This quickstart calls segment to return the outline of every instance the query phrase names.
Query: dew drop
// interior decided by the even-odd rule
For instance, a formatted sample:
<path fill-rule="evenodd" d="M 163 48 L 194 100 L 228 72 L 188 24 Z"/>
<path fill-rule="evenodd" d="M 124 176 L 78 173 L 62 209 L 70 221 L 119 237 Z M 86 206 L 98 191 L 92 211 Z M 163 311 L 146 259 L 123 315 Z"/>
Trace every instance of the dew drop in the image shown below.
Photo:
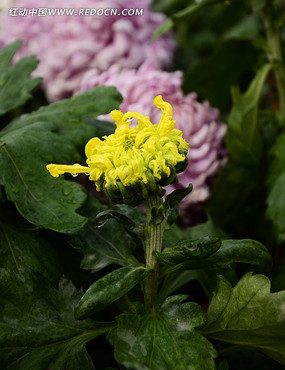
<path fill-rule="evenodd" d="M 63 195 L 68 196 L 71 192 L 71 190 L 69 189 L 63 189 L 62 191 Z"/>
<path fill-rule="evenodd" d="M 71 173 L 72 177 L 77 177 L 78 176 L 78 172 L 77 174 L 72 174 Z"/>
<path fill-rule="evenodd" d="M 99 228 L 105 225 L 108 220 L 103 220 L 105 221 L 100 221 L 94 226 L 97 228 Z"/>
<path fill-rule="evenodd" d="M 126 122 L 130 122 L 134 119 L 131 117 L 127 119 L 126 118 Z"/>
<path fill-rule="evenodd" d="M 86 176 L 90 176 L 90 173 L 85 173 Z"/>

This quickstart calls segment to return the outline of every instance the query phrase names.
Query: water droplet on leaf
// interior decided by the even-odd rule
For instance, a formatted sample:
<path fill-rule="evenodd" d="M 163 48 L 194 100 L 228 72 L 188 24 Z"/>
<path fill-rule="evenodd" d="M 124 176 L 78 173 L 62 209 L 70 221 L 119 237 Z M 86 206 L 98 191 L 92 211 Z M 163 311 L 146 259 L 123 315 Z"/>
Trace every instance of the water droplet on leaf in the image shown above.
<path fill-rule="evenodd" d="M 71 193 L 71 189 L 66 189 L 68 188 L 62 190 L 63 195 L 67 196 Z"/>
<path fill-rule="evenodd" d="M 105 225 L 108 220 L 106 219 L 107 220 L 100 221 L 97 223 L 96 223 L 95 227 L 98 228 L 99 228 Z"/>

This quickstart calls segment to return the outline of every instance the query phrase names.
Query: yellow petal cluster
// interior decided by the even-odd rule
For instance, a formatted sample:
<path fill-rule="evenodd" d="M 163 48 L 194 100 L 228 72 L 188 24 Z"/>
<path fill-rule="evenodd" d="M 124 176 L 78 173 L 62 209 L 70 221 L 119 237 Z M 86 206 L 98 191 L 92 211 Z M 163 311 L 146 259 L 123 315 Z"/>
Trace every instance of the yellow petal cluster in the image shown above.
<path fill-rule="evenodd" d="M 172 107 L 169 103 L 164 101 L 161 96 L 157 96 L 154 100 L 154 105 L 162 110 L 160 122 L 157 124 L 152 124 L 148 117 L 136 112 L 128 112 L 124 114 L 118 110 L 113 110 L 110 115 L 115 122 L 117 127 L 114 133 L 108 136 L 104 136 L 102 141 L 96 137 L 91 139 L 86 145 L 85 150 L 88 166 L 83 166 L 76 164 L 70 166 L 64 165 L 48 164 L 47 168 L 51 175 L 55 177 L 67 172 L 73 174 L 84 173 L 89 174 L 91 180 L 95 182 L 97 190 L 107 189 L 109 185 L 118 184 L 118 180 L 124 187 L 131 186 L 138 181 L 142 182 L 147 185 L 151 178 L 157 182 L 172 177 L 176 166 L 186 161 L 186 157 L 189 145 L 182 137 L 182 131 L 175 129 L 175 122 L 172 118 Z M 138 121 L 136 127 L 130 127 L 130 122 L 135 119 Z"/>

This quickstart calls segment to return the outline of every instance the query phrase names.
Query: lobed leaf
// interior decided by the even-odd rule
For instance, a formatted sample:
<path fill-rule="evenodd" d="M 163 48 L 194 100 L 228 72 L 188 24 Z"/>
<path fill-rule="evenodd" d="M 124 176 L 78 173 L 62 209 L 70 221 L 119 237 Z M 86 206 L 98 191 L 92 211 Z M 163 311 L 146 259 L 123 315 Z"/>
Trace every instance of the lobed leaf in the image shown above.
<path fill-rule="evenodd" d="M 85 127 L 89 127 L 93 126 L 95 130 L 97 122 L 92 119 L 100 115 L 110 113 L 111 110 L 118 108 L 122 100 L 121 94 L 113 87 L 100 86 L 68 99 L 62 100 L 41 108 L 34 112 L 10 123 L 2 132 L 12 131 L 31 124 L 39 122 L 50 122 L 56 125 L 57 131 L 65 135 L 66 138 L 77 140 L 76 143 L 85 143 L 85 141 L 82 137 L 82 127 L 78 124 L 84 122 L 86 123 Z M 108 122 L 106 125 L 108 132 L 110 129 L 110 125 Z M 102 134 L 102 123 L 99 126 L 101 136 Z"/>
<path fill-rule="evenodd" d="M 112 219 L 108 219 L 105 223 L 100 226 L 96 225 L 98 213 L 102 212 L 106 208 L 93 198 L 89 197 L 84 208 L 81 210 L 84 216 L 88 217 L 88 222 L 78 234 L 71 236 L 70 243 L 75 249 L 84 255 L 81 265 L 82 269 L 89 269 L 95 272 L 100 270 L 109 265 L 114 264 L 125 266 L 132 264 L 137 264 L 137 260 L 133 257 L 132 252 L 136 246 L 132 237 L 125 232 L 125 228 L 119 223 Z"/>
<path fill-rule="evenodd" d="M 46 169 L 46 165 L 51 162 L 68 164 L 80 161 L 81 157 L 77 147 L 83 146 L 92 136 L 96 135 L 96 126 L 82 122 L 85 118 L 103 113 L 117 107 L 121 97 L 114 88 L 102 87 L 90 90 L 83 94 L 42 108 L 35 112 L 11 124 L 3 130 L 0 136 L 0 155 L 1 183 L 5 188 L 8 198 L 14 202 L 22 215 L 32 223 L 44 228 L 49 228 L 59 232 L 74 233 L 83 227 L 87 220 L 75 212 L 82 205 L 86 197 L 85 192 L 76 184 L 60 179 L 52 178 Z"/>
<path fill-rule="evenodd" d="M 23 272 L 26 268 L 36 273 L 41 273 L 52 285 L 57 286 L 58 281 L 62 273 L 61 269 L 57 260 L 55 253 L 48 243 L 41 237 L 39 231 L 33 231 L 22 225 L 13 225 L 5 221 L 5 213 L 1 211 L 0 218 L 0 252 L 1 254 L 0 267 L 3 271 L 0 275 L 0 284 L 2 288 L 3 297 L 9 290 L 9 285 L 13 286 L 13 273 L 17 276 Z M 7 272 L 12 279 L 12 281 L 7 279 Z M 8 271 L 4 274 L 4 269 Z M 10 294 L 14 291 L 12 288 Z"/>
<path fill-rule="evenodd" d="M 199 331 L 209 337 L 223 341 L 236 344 L 256 347 L 280 363 L 285 364 L 285 291 L 274 293 L 270 293 L 270 282 L 268 278 L 262 275 L 252 276 L 252 273 L 248 273 L 242 278 L 234 288 L 221 276 L 217 292 L 215 293 L 208 309 L 206 325 Z"/>
<path fill-rule="evenodd" d="M 174 223 L 178 216 L 178 210 L 179 204 L 183 198 L 189 194 L 193 189 L 193 185 L 189 184 L 188 188 L 174 190 L 172 193 L 167 196 L 165 200 L 164 207 L 166 214 L 166 216 L 167 224 L 170 225 Z"/>
<path fill-rule="evenodd" d="M 74 319 L 74 306 L 81 295 L 67 279 L 61 281 L 58 290 L 54 287 L 58 285 L 59 277 L 62 273 L 55 254 L 48 243 L 39 238 L 39 233 L 31 230 L 25 230 L 21 227 L 15 227 L 1 221 L 0 226 L 0 244 L 1 248 L 0 271 L 0 289 L 1 293 L 0 302 L 0 361 L 2 369 L 28 369 L 39 370 L 67 368 L 73 370 L 83 367 L 87 369 L 94 369 L 94 365 L 85 348 L 85 344 L 97 336 L 107 332 L 112 327 L 112 323 L 98 323 L 90 321 L 78 321 Z"/>
<path fill-rule="evenodd" d="M 120 223 L 125 226 L 126 230 L 127 230 L 132 233 L 143 233 L 145 229 L 141 227 L 134 222 L 131 218 L 126 215 L 122 213 L 117 211 L 117 210 L 110 209 L 105 211 L 98 213 L 95 220 L 96 223 L 95 226 L 100 227 L 104 225 L 109 219 L 114 219 Z"/>
<path fill-rule="evenodd" d="M 187 369 L 208 370 L 215 368 L 213 359 L 216 355 L 215 351 L 210 343 L 203 337 L 196 332 L 195 327 L 201 326 L 204 321 L 204 314 L 200 306 L 194 303 L 180 303 L 187 297 L 181 295 L 168 298 L 164 303 L 148 311 L 140 310 L 135 313 L 123 314 L 117 317 L 117 327 L 115 327 L 109 332 L 108 339 L 115 348 L 115 357 L 118 362 L 129 369 L 149 369 L 153 370 L 160 369 L 171 369 L 183 370 Z"/>
<path fill-rule="evenodd" d="M 35 70 L 38 64 L 36 57 L 32 56 L 24 58 L 11 66 L 10 63 L 16 52 L 21 47 L 21 42 L 18 40 L 0 50 L 0 115 L 1 115 L 13 109 L 22 105 L 31 98 L 30 92 L 40 83 L 41 79 L 37 78 L 32 79 L 28 77 Z"/>

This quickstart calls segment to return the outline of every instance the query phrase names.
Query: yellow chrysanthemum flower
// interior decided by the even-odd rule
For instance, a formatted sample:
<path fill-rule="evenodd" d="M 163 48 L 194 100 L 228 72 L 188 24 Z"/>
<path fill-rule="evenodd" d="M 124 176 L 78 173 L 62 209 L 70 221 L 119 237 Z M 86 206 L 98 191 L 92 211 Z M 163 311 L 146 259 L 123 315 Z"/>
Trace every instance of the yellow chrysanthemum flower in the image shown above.
<path fill-rule="evenodd" d="M 156 124 L 151 123 L 148 117 L 136 112 L 128 112 L 124 114 L 118 110 L 112 110 L 111 115 L 117 127 L 113 135 L 104 136 L 102 141 L 96 137 L 91 139 L 86 145 L 85 150 L 88 166 L 82 166 L 78 164 L 70 165 L 62 165 L 50 164 L 46 166 L 52 176 L 57 177 L 61 174 L 70 173 L 74 175 L 80 173 L 89 174 L 91 180 L 95 182 L 97 190 L 103 190 L 116 202 L 120 202 L 123 194 L 123 201 L 126 202 L 126 198 L 132 199 L 135 194 L 144 194 L 145 190 L 155 191 L 158 186 L 167 184 L 176 180 L 176 172 L 181 172 L 187 163 L 187 153 L 189 145 L 182 137 L 182 131 L 175 129 L 175 122 L 172 118 L 172 106 L 163 100 L 161 96 L 157 96 L 154 100 L 154 104 L 162 111 L 160 122 Z M 130 123 L 134 118 L 139 123 L 134 127 L 130 127 Z M 124 188 L 128 188 L 129 193 L 124 192 Z"/>

